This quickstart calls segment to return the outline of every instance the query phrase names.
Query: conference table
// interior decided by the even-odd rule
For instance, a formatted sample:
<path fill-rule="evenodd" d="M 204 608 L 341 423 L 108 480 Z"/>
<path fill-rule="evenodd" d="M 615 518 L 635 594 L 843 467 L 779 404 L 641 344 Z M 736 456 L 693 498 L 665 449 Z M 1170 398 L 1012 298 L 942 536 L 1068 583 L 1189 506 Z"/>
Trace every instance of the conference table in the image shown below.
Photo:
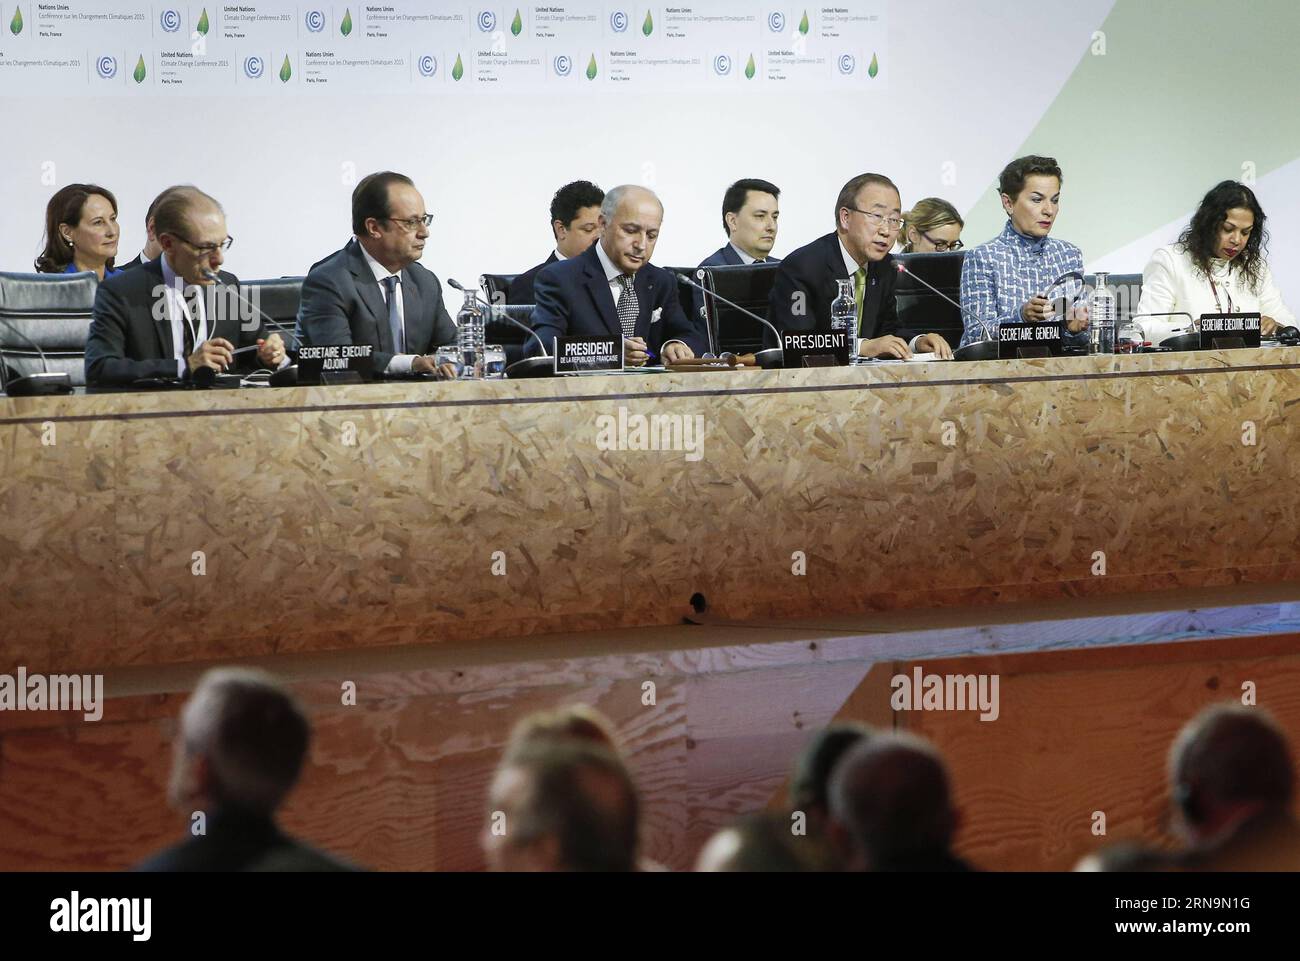
<path fill-rule="evenodd" d="M 1300 404 L 1300 348 L 1283 348 L 709 373 L 632 373 L 559 378 L 0 398 L 0 587 L 5 598 L 0 643 L 12 664 L 63 670 L 421 644 L 480 645 L 501 638 L 679 623 L 691 609 L 735 621 L 1293 580 L 1300 571 L 1295 405 Z"/>

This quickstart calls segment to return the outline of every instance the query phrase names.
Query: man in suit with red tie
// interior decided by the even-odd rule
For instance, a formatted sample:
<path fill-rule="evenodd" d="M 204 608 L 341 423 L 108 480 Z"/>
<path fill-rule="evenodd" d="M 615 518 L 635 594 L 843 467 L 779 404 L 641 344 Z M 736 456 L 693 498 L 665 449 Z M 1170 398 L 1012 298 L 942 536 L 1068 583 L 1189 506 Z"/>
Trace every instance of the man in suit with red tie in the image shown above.
<path fill-rule="evenodd" d="M 663 219 L 663 205 L 650 189 L 625 184 L 608 191 L 601 208 L 601 239 L 580 256 L 546 266 L 537 276 L 535 284 L 536 307 L 532 321 L 539 338 L 550 349 L 555 337 L 622 335 L 626 365 L 639 366 L 657 358 L 666 364 L 689 358 L 707 349 L 707 337 L 703 326 L 688 319 L 679 302 L 675 275 L 650 263 Z"/>

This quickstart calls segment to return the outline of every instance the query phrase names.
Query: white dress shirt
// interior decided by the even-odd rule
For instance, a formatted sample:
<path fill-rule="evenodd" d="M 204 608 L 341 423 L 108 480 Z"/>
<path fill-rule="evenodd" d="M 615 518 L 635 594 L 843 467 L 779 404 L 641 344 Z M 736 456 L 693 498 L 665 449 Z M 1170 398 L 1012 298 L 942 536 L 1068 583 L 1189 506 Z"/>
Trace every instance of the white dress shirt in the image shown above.
<path fill-rule="evenodd" d="M 871 281 L 869 274 L 869 268 L 867 264 L 859 265 L 850 254 L 844 244 L 842 238 L 837 237 L 846 269 L 849 275 L 848 279 L 852 283 L 854 274 L 860 269 L 868 270 L 868 275 L 865 280 L 863 291 L 864 304 L 862 306 L 865 310 L 865 301 Z M 858 338 L 852 352 L 854 356 L 860 356 L 862 346 L 867 338 Z M 917 344 L 922 335 L 918 334 L 912 338 L 908 345 L 909 350 L 916 352 Z"/>
<path fill-rule="evenodd" d="M 165 253 L 160 257 L 165 289 L 164 295 L 173 341 L 173 355 L 177 362 L 177 376 L 183 378 L 187 369 L 187 358 L 184 352 L 184 329 L 189 327 L 195 348 L 208 339 L 205 298 L 197 295 L 188 301 L 185 296 L 186 283 L 174 272 Z M 190 303 L 196 305 L 197 318 L 191 316 Z"/>
<path fill-rule="evenodd" d="M 756 262 L 756 258 L 751 256 L 739 248 L 733 243 L 729 242 L 729 245 L 740 259 L 743 265 L 750 265 Z"/>
<path fill-rule="evenodd" d="M 397 281 L 394 288 L 398 314 L 402 321 L 403 332 L 405 332 L 404 304 L 400 271 L 396 273 L 390 271 L 376 260 L 368 251 L 364 245 L 358 242 L 364 258 L 371 270 L 379 287 L 382 301 L 387 305 L 387 294 L 384 281 L 389 277 L 396 277 Z M 416 354 L 394 354 L 384 371 L 388 375 L 410 375 Z M 381 323 L 388 324 L 386 313 Z"/>
<path fill-rule="evenodd" d="M 1230 269 L 1230 261 L 1212 259 L 1208 278 L 1195 267 L 1189 254 L 1176 243 L 1156 249 L 1143 272 L 1143 286 L 1136 314 L 1187 312 L 1197 322 L 1203 313 L 1256 312 L 1272 318 L 1281 326 L 1295 326 L 1294 314 L 1286 306 L 1266 264 L 1261 265 L 1257 289 L 1251 290 L 1239 270 Z M 1186 328 L 1186 318 L 1137 318 L 1136 323 L 1140 325 L 1146 338 L 1155 343 Z"/>
<path fill-rule="evenodd" d="M 624 272 L 615 265 L 603 248 L 602 244 L 598 241 L 595 245 L 597 253 L 609 285 L 616 309 L 621 299 L 623 292 L 623 286 L 619 279 Z M 660 353 L 671 343 L 685 343 L 677 339 L 666 341 L 661 345 Z"/>

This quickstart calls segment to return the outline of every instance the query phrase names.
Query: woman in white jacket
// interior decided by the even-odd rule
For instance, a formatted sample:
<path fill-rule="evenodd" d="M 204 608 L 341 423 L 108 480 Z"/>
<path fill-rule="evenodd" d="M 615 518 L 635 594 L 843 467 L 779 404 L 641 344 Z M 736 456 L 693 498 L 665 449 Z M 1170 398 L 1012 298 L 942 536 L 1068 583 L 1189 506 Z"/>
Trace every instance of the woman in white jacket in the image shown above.
<path fill-rule="evenodd" d="M 1295 317 L 1283 302 L 1266 261 L 1265 215 L 1252 190 L 1240 182 L 1223 181 L 1210 190 L 1177 242 L 1157 249 L 1143 272 L 1143 284 L 1138 310 L 1140 314 L 1186 312 L 1197 322 L 1203 313 L 1261 312 L 1261 334 L 1268 338 L 1281 326 L 1295 326 Z M 1139 319 L 1148 338 L 1157 343 L 1187 324 L 1175 318 L 1143 318 Z"/>

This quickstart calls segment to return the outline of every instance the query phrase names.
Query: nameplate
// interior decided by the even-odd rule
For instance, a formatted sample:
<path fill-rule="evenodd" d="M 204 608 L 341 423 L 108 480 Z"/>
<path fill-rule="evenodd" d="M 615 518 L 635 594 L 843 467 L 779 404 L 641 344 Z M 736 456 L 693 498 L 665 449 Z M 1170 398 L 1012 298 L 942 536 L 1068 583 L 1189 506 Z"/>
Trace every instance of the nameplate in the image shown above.
<path fill-rule="evenodd" d="M 1200 318 L 1200 345 L 1202 350 L 1215 349 L 1228 349 L 1260 346 L 1261 332 L 1261 314 L 1257 312 L 1245 312 L 1241 313 L 1227 313 L 1203 314 Z"/>
<path fill-rule="evenodd" d="M 623 341 L 621 337 L 558 337 L 554 339 L 555 348 L 553 352 L 555 374 L 585 374 L 623 371 L 624 366 Z"/>
<path fill-rule="evenodd" d="M 341 345 L 301 346 L 298 351 L 298 384 L 311 384 L 353 383 L 373 379 L 373 345 Z"/>
<path fill-rule="evenodd" d="M 1001 324 L 999 328 L 999 359 L 1017 359 L 1033 357 L 1059 355 L 1063 354 L 1062 327 L 1060 323 L 1037 323 L 1020 322 Z"/>
<path fill-rule="evenodd" d="M 782 332 L 782 343 L 784 358 L 784 366 L 788 368 L 822 366 L 847 366 L 850 362 L 849 335 L 842 331 L 810 331 L 806 332 Z"/>

